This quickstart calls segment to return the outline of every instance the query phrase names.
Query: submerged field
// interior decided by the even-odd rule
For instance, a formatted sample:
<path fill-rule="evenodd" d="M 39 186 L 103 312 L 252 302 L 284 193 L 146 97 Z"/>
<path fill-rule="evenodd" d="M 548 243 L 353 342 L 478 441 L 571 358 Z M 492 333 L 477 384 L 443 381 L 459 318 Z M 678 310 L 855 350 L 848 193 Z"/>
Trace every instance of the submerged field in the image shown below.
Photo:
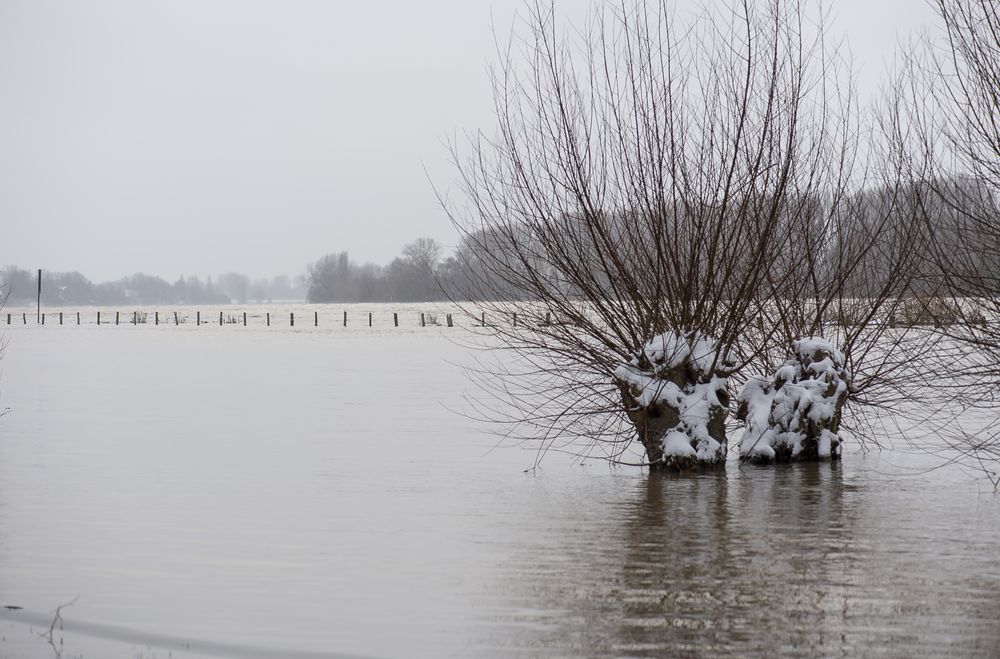
<path fill-rule="evenodd" d="M 890 452 L 861 454 L 849 448 L 842 465 L 742 469 L 732 461 L 724 473 L 661 478 L 553 453 L 533 472 L 534 452 L 503 446 L 461 413 L 469 385 L 458 365 L 471 360 L 461 327 L 419 326 L 420 307 L 351 307 L 346 329 L 338 307 L 321 307 L 318 327 L 308 306 L 250 308 L 248 326 L 218 325 L 218 308 L 204 310 L 206 325 L 130 325 L 123 309 L 121 326 L 83 324 L 0 324 L 8 345 L 0 367 L 0 408 L 11 408 L 0 420 L 0 605 L 22 609 L 0 609 L 0 656 L 45 656 L 53 650 L 39 637 L 56 607 L 66 602 L 63 656 L 284 656 L 343 653 L 371 656 L 654 656 L 699 654 L 767 655 L 776 649 L 794 655 L 991 656 L 1000 651 L 1000 502 L 983 479 L 926 455 Z"/>

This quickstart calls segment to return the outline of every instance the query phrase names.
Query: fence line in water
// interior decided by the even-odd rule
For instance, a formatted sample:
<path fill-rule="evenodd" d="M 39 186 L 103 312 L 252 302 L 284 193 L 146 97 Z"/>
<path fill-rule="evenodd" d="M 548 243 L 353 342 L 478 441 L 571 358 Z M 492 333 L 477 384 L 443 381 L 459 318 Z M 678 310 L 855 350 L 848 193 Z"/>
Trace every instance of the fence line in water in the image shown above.
<path fill-rule="evenodd" d="M 130 312 L 96 310 L 90 320 L 81 311 L 32 313 L 19 310 L 15 312 L 0 311 L 0 325 L 29 325 L 29 315 L 34 316 L 31 324 L 88 325 L 201 325 L 282 326 L 295 327 L 297 319 L 300 326 L 320 327 L 321 319 L 319 310 L 296 317 L 296 311 L 260 312 L 249 314 L 245 311 L 206 313 L 199 309 L 194 311 L 193 323 L 189 313 L 134 310 Z M 341 314 L 323 313 L 324 327 L 347 326 L 390 327 L 388 317 L 391 312 L 391 327 L 400 327 L 459 326 L 455 319 L 467 319 L 466 327 L 496 326 L 501 323 L 514 327 L 541 328 L 578 324 L 573 321 L 558 317 L 548 311 L 523 311 L 504 314 L 496 313 L 489 317 L 484 310 L 477 315 L 466 311 L 455 314 L 436 311 L 384 312 L 376 313 L 369 311 L 350 318 L 348 310 L 343 310 Z M 949 326 L 961 320 L 982 325 L 1000 322 L 998 318 L 989 319 L 974 308 L 963 311 L 948 308 L 931 312 L 925 301 L 913 309 L 905 305 L 888 319 L 891 327 L 938 327 Z M 840 325 L 856 327 L 861 321 L 845 316 L 842 312 L 832 323 Z M 408 314 L 413 325 L 405 323 Z M 287 312 L 287 322 L 281 318 Z M 376 317 L 385 322 L 375 323 Z"/>
<path fill-rule="evenodd" d="M 68 325 L 94 324 L 98 326 L 107 325 L 197 325 L 230 325 L 245 326 L 262 324 L 269 328 L 272 324 L 272 312 L 248 315 L 246 311 L 231 313 L 219 311 L 217 320 L 213 313 L 203 318 L 201 309 L 195 311 L 194 322 L 190 323 L 190 315 L 183 315 L 176 311 L 166 312 L 162 317 L 160 311 L 137 311 L 127 312 L 123 315 L 121 311 L 105 312 L 98 310 L 92 320 L 88 320 L 79 311 L 67 313 L 61 312 L 43 312 L 33 319 L 34 323 L 45 325 L 48 319 L 49 324 Z M 456 327 L 455 315 L 451 313 L 413 312 L 414 325 L 421 327 L 436 326 Z M 6 316 L 6 325 L 19 324 L 28 325 L 28 314 L 8 312 Z M 469 313 L 464 314 L 471 322 L 471 326 L 486 327 L 488 319 L 485 312 L 480 312 L 479 316 Z M 375 313 L 361 313 L 360 323 L 369 327 L 375 327 Z M 346 310 L 331 325 L 349 327 L 349 316 Z M 546 312 L 543 318 L 540 313 L 537 318 L 538 324 L 544 326 L 552 324 L 552 313 Z M 392 327 L 399 327 L 402 313 L 392 311 Z M 318 311 L 314 311 L 310 320 L 313 327 L 320 327 L 320 315 Z M 514 327 L 518 326 L 518 313 L 513 313 L 505 320 Z M 287 322 L 289 327 L 295 327 L 296 322 L 295 311 L 289 311 Z M 522 314 L 521 325 L 530 314 Z M 21 323 L 16 323 L 17 314 L 21 316 Z M 444 318 L 443 324 L 439 318 L 442 314 Z M 303 315 L 299 319 L 301 327 Z M 108 314 L 113 313 L 113 318 Z"/>

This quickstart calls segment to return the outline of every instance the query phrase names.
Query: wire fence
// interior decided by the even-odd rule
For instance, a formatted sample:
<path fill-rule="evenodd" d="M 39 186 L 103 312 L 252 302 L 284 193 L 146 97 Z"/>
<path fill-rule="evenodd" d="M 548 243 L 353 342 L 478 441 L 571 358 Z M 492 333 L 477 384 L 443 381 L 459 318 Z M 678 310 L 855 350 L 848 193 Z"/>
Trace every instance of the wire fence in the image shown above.
<path fill-rule="evenodd" d="M 258 308 L 251 310 L 133 310 L 97 309 L 62 311 L 0 310 L 0 326 L 25 326 L 32 325 L 55 326 L 129 326 L 182 327 L 220 326 L 243 327 L 326 328 L 337 327 L 366 328 L 484 327 L 500 323 L 516 326 L 530 323 L 544 325 L 555 322 L 550 313 L 527 310 L 522 313 L 509 313 L 502 317 L 484 312 L 472 313 L 467 310 L 416 310 L 392 311 L 383 309 L 370 311 L 348 310 L 299 310 L 277 309 L 270 311 Z"/>

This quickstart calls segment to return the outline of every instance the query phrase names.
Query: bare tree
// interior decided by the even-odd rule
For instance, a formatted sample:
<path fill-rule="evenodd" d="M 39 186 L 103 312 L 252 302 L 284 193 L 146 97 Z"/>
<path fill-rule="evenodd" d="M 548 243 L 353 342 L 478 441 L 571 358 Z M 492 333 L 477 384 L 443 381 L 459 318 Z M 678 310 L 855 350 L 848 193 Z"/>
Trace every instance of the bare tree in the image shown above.
<path fill-rule="evenodd" d="M 498 135 L 473 139 L 469 157 L 454 156 L 467 206 L 449 208 L 477 264 L 460 298 L 487 301 L 490 339 L 517 357 L 483 373 L 505 402 L 481 413 L 508 423 L 511 436 L 538 441 L 539 450 L 564 449 L 664 469 L 723 463 L 731 390 L 750 373 L 770 373 L 792 351 L 794 339 L 823 334 L 846 304 L 850 281 L 866 281 L 862 326 L 875 318 L 889 328 L 887 301 L 900 299 L 914 238 L 898 214 L 899 194 L 867 221 L 849 190 L 859 174 L 855 164 L 859 136 L 849 74 L 824 32 L 822 12 L 799 1 L 744 1 L 689 17 L 674 16 L 667 1 L 626 3 L 596 12 L 587 27 L 577 32 L 560 26 L 551 5 L 532 4 L 523 34 L 513 35 L 493 76 Z M 883 336 L 840 323 L 854 364 Z M 879 238 L 896 236 L 898 253 L 874 260 Z M 883 277 L 868 281 L 859 270 L 877 261 Z M 869 382 L 885 381 L 884 373 L 873 367 Z M 643 458 L 633 459 L 631 449 L 637 438 Z M 856 234 L 853 247 L 844 239 L 849 228 Z M 853 386 L 850 394 L 860 399 L 865 387 Z"/>
<path fill-rule="evenodd" d="M 330 302 L 353 301 L 354 289 L 353 275 L 355 269 L 350 261 L 348 253 L 344 252 L 327 254 L 314 263 L 307 266 L 309 285 L 307 300 L 311 302 Z"/>
<path fill-rule="evenodd" d="M 939 281 L 947 303 L 939 306 L 938 313 L 946 317 L 940 331 L 958 348 L 948 376 L 962 388 L 961 399 L 974 415 L 977 408 L 993 411 L 1000 388 L 1000 238 L 1000 6 L 991 0 L 932 0 L 942 28 L 940 39 L 928 34 L 921 45 L 910 52 L 898 86 L 900 102 L 888 112 L 897 126 L 892 144 L 909 169 L 929 235 L 928 269 Z M 1000 485 L 1000 439 L 992 425 L 981 421 L 969 425 L 953 424 L 943 436 L 951 447 L 983 468 L 995 483 Z"/>
<path fill-rule="evenodd" d="M 393 292 L 392 296 L 394 300 L 415 301 L 430 301 L 443 299 L 442 284 L 436 279 L 441 259 L 442 246 L 432 238 L 419 238 L 403 247 L 401 257 L 394 259 L 387 268 L 390 288 Z"/>
<path fill-rule="evenodd" d="M 953 419 L 955 408 L 942 416 L 941 409 L 959 401 L 954 390 L 940 386 L 955 356 L 936 325 L 943 321 L 935 306 L 942 298 L 941 283 L 928 272 L 925 246 L 929 239 L 919 203 L 900 165 L 879 152 L 861 172 L 865 187 L 819 202 L 807 222 L 791 233 L 796 242 L 781 250 L 794 256 L 776 262 L 775 287 L 779 292 L 770 302 L 770 315 L 763 313 L 757 331 L 776 332 L 779 337 L 764 354 L 769 367 L 747 381 L 739 396 L 738 417 L 748 424 L 741 440 L 741 456 L 755 462 L 837 459 L 844 431 L 863 447 L 885 445 L 893 434 L 924 448 L 920 440 L 932 434 L 927 421 Z M 874 138 L 881 152 L 886 142 Z"/>
<path fill-rule="evenodd" d="M 219 276 L 217 284 L 219 289 L 233 301 L 243 305 L 247 302 L 251 285 L 250 278 L 246 275 L 234 272 L 226 272 Z"/>
<path fill-rule="evenodd" d="M 431 238 L 419 238 L 403 247 L 402 251 L 403 259 L 416 266 L 426 269 L 429 273 L 433 273 L 437 266 L 441 258 L 442 248 L 438 242 Z"/>

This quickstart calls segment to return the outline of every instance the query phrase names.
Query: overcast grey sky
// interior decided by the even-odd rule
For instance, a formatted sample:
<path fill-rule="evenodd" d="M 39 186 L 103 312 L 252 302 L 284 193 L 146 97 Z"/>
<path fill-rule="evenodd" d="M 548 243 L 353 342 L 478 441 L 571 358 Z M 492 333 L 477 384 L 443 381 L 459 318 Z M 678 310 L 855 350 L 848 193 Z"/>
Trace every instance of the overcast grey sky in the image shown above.
<path fill-rule="evenodd" d="M 0 264 L 60 271 L 78 270 L 97 282 L 141 271 L 170 279 L 235 270 L 255 276 L 298 273 L 325 253 L 347 249 L 354 260 L 387 263 L 407 241 L 427 234 L 452 247 L 455 234 L 436 201 L 423 167 L 438 186 L 447 187 L 453 176 L 442 140 L 462 130 L 493 129 L 486 68 L 494 53 L 491 24 L 505 32 L 523 0 L 248 1 L 244 0 L 0 0 Z M 899 40 L 934 19 L 924 0 L 831 0 L 836 29 L 845 33 L 859 68 L 862 94 L 873 94 Z M 586 1 L 557 1 L 559 13 L 582 18 Z"/>

